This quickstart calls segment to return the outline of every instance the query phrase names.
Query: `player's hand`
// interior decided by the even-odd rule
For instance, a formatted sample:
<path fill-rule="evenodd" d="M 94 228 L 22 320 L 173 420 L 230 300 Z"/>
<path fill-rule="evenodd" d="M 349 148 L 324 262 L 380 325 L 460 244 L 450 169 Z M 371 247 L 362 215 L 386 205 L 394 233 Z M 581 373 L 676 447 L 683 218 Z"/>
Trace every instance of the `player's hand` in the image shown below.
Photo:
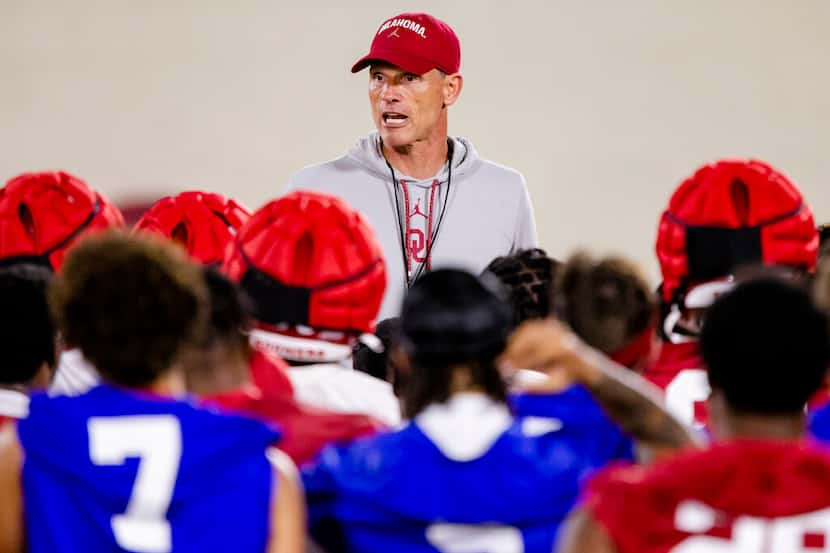
<path fill-rule="evenodd" d="M 498 364 L 502 369 L 521 368 L 533 369 L 547 373 L 557 382 L 564 378 L 579 382 L 590 381 L 594 375 L 589 363 L 585 362 L 588 349 L 572 331 L 560 322 L 552 319 L 541 320 L 525 322 L 511 335 L 504 353 L 499 357 Z"/>
<path fill-rule="evenodd" d="M 509 389 L 511 393 L 535 394 L 548 395 L 562 392 L 574 384 L 574 379 L 564 371 L 559 370 L 545 373 L 539 373 L 541 378 L 532 382 L 511 382 Z"/>

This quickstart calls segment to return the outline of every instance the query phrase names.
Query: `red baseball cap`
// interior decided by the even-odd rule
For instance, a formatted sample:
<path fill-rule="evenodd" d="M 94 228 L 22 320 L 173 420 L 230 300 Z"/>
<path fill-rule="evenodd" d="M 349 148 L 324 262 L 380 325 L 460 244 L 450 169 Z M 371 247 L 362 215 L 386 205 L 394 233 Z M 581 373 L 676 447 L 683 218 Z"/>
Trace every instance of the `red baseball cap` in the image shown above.
<path fill-rule="evenodd" d="M 420 75 L 436 68 L 450 74 L 458 72 L 460 65 L 460 43 L 458 37 L 449 25 L 431 15 L 423 13 L 404 13 L 384 21 L 380 26 L 371 43 L 370 52 L 355 63 L 351 69 L 353 73 L 360 71 L 375 61 L 384 61 L 411 73 Z"/>

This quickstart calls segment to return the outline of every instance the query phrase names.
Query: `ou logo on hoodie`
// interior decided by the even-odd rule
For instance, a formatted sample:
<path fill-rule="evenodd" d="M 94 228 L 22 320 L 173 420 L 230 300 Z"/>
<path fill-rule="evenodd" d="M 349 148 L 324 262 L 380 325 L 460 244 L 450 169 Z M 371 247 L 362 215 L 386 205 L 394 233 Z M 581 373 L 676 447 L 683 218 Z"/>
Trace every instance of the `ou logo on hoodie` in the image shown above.
<path fill-rule="evenodd" d="M 426 260 L 423 254 L 425 247 L 425 237 L 423 232 L 419 229 L 410 229 L 409 232 L 408 240 L 410 255 L 412 259 L 419 263 L 422 263 Z"/>

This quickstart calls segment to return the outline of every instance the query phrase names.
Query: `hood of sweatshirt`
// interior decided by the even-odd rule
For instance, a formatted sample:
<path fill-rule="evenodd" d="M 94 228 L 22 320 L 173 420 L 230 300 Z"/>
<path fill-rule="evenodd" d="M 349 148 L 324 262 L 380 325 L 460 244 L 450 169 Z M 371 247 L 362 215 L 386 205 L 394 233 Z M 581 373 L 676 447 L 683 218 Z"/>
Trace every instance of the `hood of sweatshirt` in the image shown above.
<path fill-rule="evenodd" d="M 348 153 L 347 157 L 360 165 L 373 174 L 384 180 L 391 179 L 391 172 L 382 153 L 380 138 L 378 132 L 373 132 L 361 138 Z M 460 177 L 476 169 L 481 162 L 478 154 L 473 146 L 467 139 L 459 137 L 453 137 L 452 173 L 453 179 Z M 442 184 L 446 182 L 449 174 L 446 162 L 438 175 L 421 181 L 400 173 L 396 173 L 397 180 L 404 179 L 409 183 L 416 184 L 423 182 L 431 184 L 436 177 Z"/>

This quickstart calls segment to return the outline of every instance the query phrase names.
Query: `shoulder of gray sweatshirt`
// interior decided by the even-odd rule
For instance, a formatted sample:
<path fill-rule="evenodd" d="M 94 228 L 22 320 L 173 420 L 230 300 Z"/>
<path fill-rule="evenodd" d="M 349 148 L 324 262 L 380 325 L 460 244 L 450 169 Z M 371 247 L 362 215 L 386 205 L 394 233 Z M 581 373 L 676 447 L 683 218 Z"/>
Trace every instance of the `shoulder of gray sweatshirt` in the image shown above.
<path fill-rule="evenodd" d="M 431 269 L 446 267 L 464 268 L 478 275 L 495 257 L 538 246 L 538 242 L 533 212 L 524 177 L 518 171 L 480 158 L 471 143 L 463 138 L 453 138 L 452 168 L 446 210 L 431 252 Z M 287 190 L 311 190 L 338 196 L 362 213 L 374 230 L 384 252 L 387 272 L 387 288 L 378 320 L 397 316 L 406 289 L 405 264 L 401 242 L 402 222 L 396 209 L 395 188 L 392 173 L 381 152 L 378 134 L 374 132 L 363 138 L 345 155 L 334 160 L 304 168 L 290 178 Z M 407 187 L 423 186 L 438 178 L 440 200 L 435 203 L 435 222 L 446 197 L 449 172 L 447 164 L 434 179 L 419 181 L 396 172 L 396 180 L 405 179 Z M 399 188 L 398 201 L 403 206 L 402 195 Z"/>

